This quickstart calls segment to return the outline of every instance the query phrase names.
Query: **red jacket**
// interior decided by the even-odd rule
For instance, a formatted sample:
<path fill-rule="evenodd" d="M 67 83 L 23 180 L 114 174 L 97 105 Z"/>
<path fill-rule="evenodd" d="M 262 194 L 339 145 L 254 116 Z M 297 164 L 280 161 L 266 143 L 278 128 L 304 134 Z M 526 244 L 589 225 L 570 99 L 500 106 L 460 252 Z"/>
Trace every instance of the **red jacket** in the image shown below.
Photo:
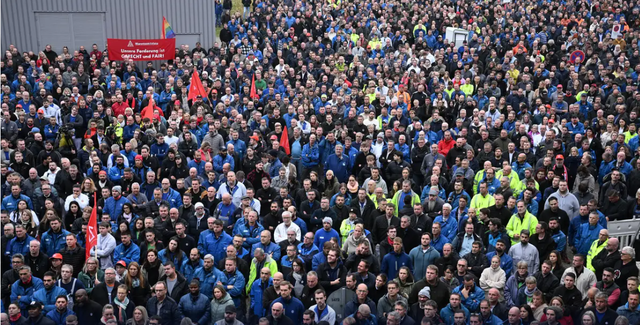
<path fill-rule="evenodd" d="M 453 148 L 456 142 L 452 137 L 448 142 L 446 139 L 442 139 L 438 144 L 438 152 L 444 156 L 446 157 L 448 152 Z"/>
<path fill-rule="evenodd" d="M 118 117 L 116 116 L 123 115 L 124 115 L 125 111 L 125 109 L 129 107 L 126 101 L 121 102 L 123 103 L 118 103 L 117 101 L 112 104 L 113 116 Z"/>

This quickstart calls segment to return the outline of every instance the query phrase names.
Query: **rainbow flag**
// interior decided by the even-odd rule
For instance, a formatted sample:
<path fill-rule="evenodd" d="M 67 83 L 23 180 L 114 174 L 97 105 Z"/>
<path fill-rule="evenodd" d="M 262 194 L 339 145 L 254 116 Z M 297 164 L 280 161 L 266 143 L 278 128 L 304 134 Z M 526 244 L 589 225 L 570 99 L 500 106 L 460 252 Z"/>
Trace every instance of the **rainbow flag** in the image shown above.
<path fill-rule="evenodd" d="M 162 36 L 162 39 L 168 39 L 175 38 L 176 35 L 175 34 L 171 26 L 165 17 L 163 16 Z"/>

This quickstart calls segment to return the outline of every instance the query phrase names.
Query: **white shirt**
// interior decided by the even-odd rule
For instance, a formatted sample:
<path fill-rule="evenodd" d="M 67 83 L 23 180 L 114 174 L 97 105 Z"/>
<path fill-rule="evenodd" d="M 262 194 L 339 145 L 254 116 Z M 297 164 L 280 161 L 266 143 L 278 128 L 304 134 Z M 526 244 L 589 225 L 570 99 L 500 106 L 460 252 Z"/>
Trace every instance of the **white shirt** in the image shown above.
<path fill-rule="evenodd" d="M 298 225 L 293 222 L 292 221 L 289 227 L 288 227 L 283 223 L 279 224 L 276 228 L 274 232 L 274 239 L 277 244 L 285 240 L 287 240 L 287 233 L 290 229 L 296 232 L 296 238 L 299 242 L 301 239 L 301 231 Z"/>
<path fill-rule="evenodd" d="M 79 205 L 80 206 L 80 210 L 84 209 L 89 203 L 89 199 L 87 195 L 81 193 L 77 198 L 72 194 L 67 197 L 65 201 L 65 212 L 69 211 L 69 206 L 72 201 L 76 201 Z"/>
<path fill-rule="evenodd" d="M 179 141 L 179 138 L 174 135 L 175 136 L 169 137 L 170 136 L 165 136 L 164 139 L 165 143 L 166 143 L 170 146 L 175 143 L 177 145 Z"/>

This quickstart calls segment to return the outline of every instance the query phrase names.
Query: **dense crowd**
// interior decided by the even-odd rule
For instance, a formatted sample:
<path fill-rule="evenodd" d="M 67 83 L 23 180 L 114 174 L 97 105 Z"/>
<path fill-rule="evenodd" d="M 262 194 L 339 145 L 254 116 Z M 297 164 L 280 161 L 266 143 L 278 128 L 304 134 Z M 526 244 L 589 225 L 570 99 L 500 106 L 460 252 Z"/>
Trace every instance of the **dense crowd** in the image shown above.
<path fill-rule="evenodd" d="M 216 4 L 221 37 L 208 48 L 179 46 L 175 59 L 161 64 L 111 61 L 100 47 L 54 50 L 50 44 L 38 53 L 10 46 L 1 58 L 1 126 L 2 324 L 258 325 L 440 325 L 553 325 L 640 324 L 639 272 L 635 256 L 640 240 L 624 247 L 606 230 L 609 222 L 640 217 L 640 90 L 640 3 L 636 1 L 433 1 L 244 1 L 244 12 L 230 15 L 231 0 Z M 446 40 L 446 27 L 469 31 L 462 47 Z M 204 87 L 204 94 L 189 96 L 196 69 Z M 97 227 L 97 243 L 86 258 L 89 227 Z"/>

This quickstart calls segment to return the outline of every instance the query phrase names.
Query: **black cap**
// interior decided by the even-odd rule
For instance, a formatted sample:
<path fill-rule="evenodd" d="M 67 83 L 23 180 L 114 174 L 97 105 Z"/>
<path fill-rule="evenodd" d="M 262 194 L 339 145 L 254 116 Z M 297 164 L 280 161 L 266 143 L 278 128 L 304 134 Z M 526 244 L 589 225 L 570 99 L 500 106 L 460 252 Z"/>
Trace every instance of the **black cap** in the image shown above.
<path fill-rule="evenodd" d="M 36 301 L 32 301 L 27 307 L 27 309 L 40 308 L 44 307 L 43 306 L 41 302 Z"/>
<path fill-rule="evenodd" d="M 358 213 L 356 208 L 350 208 L 349 211 L 349 213 L 356 213 L 357 214 Z"/>
<path fill-rule="evenodd" d="M 225 307 L 225 313 L 234 313 L 234 315 L 237 311 L 236 312 L 236 307 L 232 305 L 229 305 Z"/>
<path fill-rule="evenodd" d="M 278 151 L 276 150 L 270 150 L 269 152 L 269 156 L 270 155 L 273 157 L 278 157 Z"/>

